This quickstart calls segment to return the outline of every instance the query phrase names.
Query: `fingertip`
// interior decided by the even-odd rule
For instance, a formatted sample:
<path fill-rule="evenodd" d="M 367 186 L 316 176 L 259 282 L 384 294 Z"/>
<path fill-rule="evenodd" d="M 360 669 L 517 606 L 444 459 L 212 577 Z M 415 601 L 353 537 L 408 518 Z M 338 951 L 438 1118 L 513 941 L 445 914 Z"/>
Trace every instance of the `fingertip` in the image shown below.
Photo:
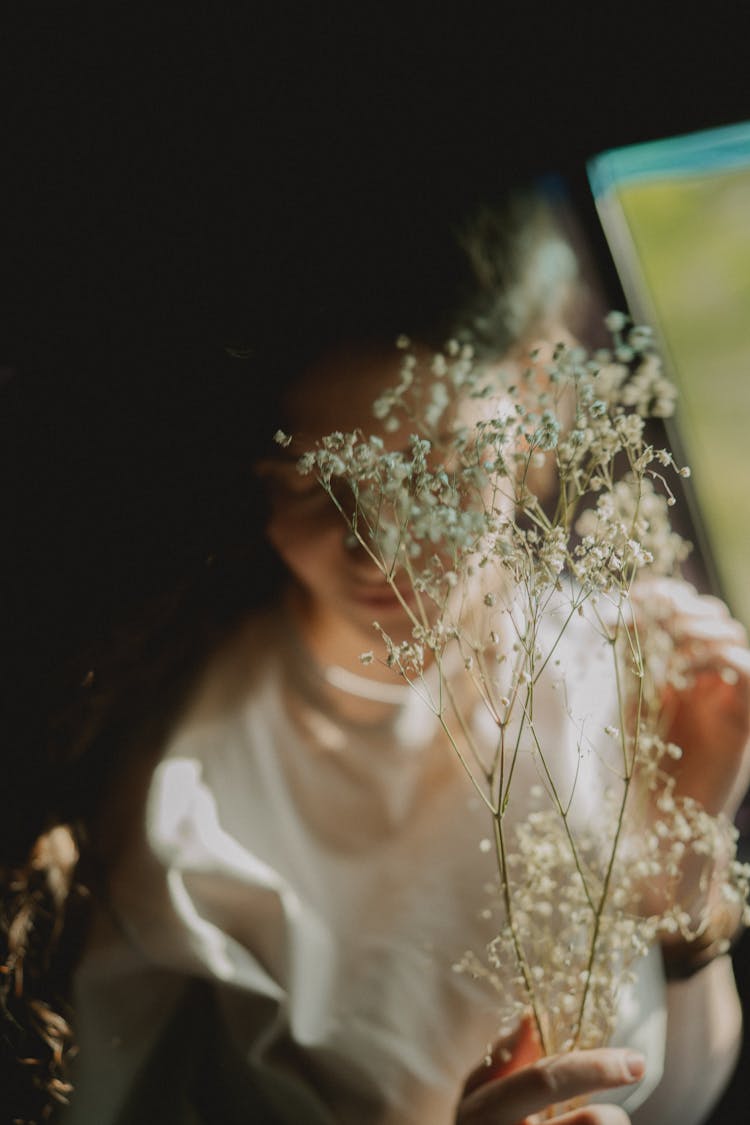
<path fill-rule="evenodd" d="M 646 1062 L 645 1058 L 641 1053 L 631 1050 L 626 1050 L 624 1058 L 624 1067 L 627 1081 L 634 1082 L 638 1081 L 643 1078 L 646 1068 Z"/>

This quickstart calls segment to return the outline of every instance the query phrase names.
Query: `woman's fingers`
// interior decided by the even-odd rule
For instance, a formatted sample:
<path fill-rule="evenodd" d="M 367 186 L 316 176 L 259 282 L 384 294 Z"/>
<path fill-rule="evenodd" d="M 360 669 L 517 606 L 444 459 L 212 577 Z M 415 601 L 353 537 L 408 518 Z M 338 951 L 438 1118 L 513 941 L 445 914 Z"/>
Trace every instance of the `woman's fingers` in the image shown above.
<path fill-rule="evenodd" d="M 461 1100 L 456 1120 L 458 1125 L 519 1125 L 524 1119 L 553 1105 L 609 1088 L 634 1083 L 644 1075 L 645 1063 L 642 1056 L 625 1049 L 602 1048 L 588 1051 L 578 1051 L 543 1059 L 521 1068 L 502 1078 L 493 1080 L 475 1089 Z M 569 1123 L 598 1122 L 615 1125 L 619 1118 L 592 1118 L 591 1114 L 605 1108 L 591 1106 L 575 1111 L 579 1116 L 568 1117 Z"/>
<path fill-rule="evenodd" d="M 743 668 L 747 669 L 747 632 L 743 625 L 733 618 L 726 604 L 715 596 L 698 594 L 696 590 L 688 584 L 665 579 L 657 579 L 644 583 L 643 590 L 634 589 L 633 599 L 636 606 L 640 605 L 647 617 L 654 616 L 662 622 L 680 648 L 691 647 L 721 654 L 725 649 L 737 656 Z"/>
<path fill-rule="evenodd" d="M 464 1098 L 479 1087 L 507 1075 L 541 1059 L 542 1053 L 533 1020 L 524 1016 L 515 1031 L 501 1038 L 494 1044 L 490 1057 L 473 1070 L 466 1080 L 463 1091 Z"/>

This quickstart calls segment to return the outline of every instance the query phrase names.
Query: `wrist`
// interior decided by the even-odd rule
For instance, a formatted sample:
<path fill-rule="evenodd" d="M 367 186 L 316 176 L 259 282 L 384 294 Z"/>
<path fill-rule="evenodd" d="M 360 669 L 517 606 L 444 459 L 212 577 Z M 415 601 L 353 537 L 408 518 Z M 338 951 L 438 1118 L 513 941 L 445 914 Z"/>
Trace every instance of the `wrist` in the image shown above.
<path fill-rule="evenodd" d="M 662 942 L 662 952 L 665 974 L 668 981 L 686 980 L 690 978 L 718 957 L 729 953 L 744 929 L 741 913 L 733 904 L 723 904 L 714 908 L 709 921 L 691 937 L 670 938 Z"/>

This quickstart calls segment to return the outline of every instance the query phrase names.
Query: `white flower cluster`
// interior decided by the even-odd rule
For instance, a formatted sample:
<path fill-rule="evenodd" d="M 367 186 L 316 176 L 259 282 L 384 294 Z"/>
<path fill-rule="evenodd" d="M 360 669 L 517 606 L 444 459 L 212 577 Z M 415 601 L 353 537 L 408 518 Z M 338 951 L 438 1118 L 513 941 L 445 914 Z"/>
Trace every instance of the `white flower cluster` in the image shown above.
<path fill-rule="evenodd" d="M 511 830 L 499 883 L 490 889 L 496 936 L 489 941 L 484 959 L 469 949 L 453 966 L 454 971 L 487 981 L 497 993 L 504 1023 L 528 1011 L 531 993 L 543 1043 L 549 1053 L 605 1044 L 615 1025 L 619 992 L 635 980 L 634 965 L 657 938 L 678 936 L 687 943 L 701 936 L 708 923 L 703 908 L 720 875 L 722 898 L 738 911 L 744 907 L 744 924 L 750 922 L 746 903 L 750 889 L 750 866 L 735 861 L 737 831 L 728 821 L 708 815 L 695 800 L 674 796 L 674 779 L 660 768 L 661 759 L 677 751 L 657 738 L 644 736 L 637 756 L 654 797 L 657 818 L 643 819 L 632 811 L 625 832 L 607 836 L 601 825 L 618 826 L 624 806 L 621 792 L 605 794 L 596 826 L 572 828 L 556 807 L 531 812 Z M 698 863 L 698 877 L 685 906 L 679 901 L 687 865 Z M 726 939 L 718 952 L 729 949 Z"/>
<path fill-rule="evenodd" d="M 689 552 L 689 544 L 672 530 L 669 522 L 667 498 L 656 492 L 651 479 L 631 473 L 626 479 L 614 483 L 611 488 L 598 494 L 595 509 L 586 509 L 576 521 L 575 528 L 582 541 L 574 548 L 571 571 L 582 585 L 594 590 L 610 592 L 619 585 L 618 576 L 623 573 L 630 575 L 647 566 L 652 574 L 673 575 Z"/>
<path fill-rule="evenodd" d="M 332 433 L 300 459 L 299 472 L 315 476 L 346 520 L 350 533 L 381 570 L 402 603 L 412 639 L 396 641 L 378 627 L 385 662 L 417 689 L 438 718 L 488 816 L 498 864 L 494 936 L 485 959 L 469 952 L 455 968 L 488 978 L 498 991 L 501 1022 L 529 1010 L 546 1051 L 605 1042 L 612 1026 L 618 992 L 655 935 L 676 929 L 687 938 L 705 925 L 699 911 L 679 902 L 686 856 L 705 857 L 705 880 L 723 879 L 725 896 L 745 902 L 749 873 L 735 862 L 732 829 L 676 795 L 667 763 L 680 751 L 660 738 L 660 687 L 679 672 L 658 633 L 640 638 L 629 599 L 640 574 L 674 575 L 690 548 L 670 527 L 668 510 L 674 500 L 666 474 L 689 475 L 668 452 L 650 444 L 645 419 L 670 415 L 676 392 L 663 374 L 647 328 L 629 327 L 622 313 L 607 317 L 614 344 L 589 356 L 582 348 L 558 343 L 546 364 L 533 352 L 526 370 L 511 377 L 475 362 L 471 347 L 452 341 L 428 363 L 419 362 L 403 337 L 400 380 L 374 403 L 374 432 Z M 539 679 L 558 663 L 557 647 L 584 612 L 611 653 L 611 680 L 619 714 L 602 731 L 616 749 L 609 791 L 594 822 L 580 824 L 556 782 L 555 747 L 541 744 L 533 714 Z M 508 811 L 527 799 L 518 789 L 518 760 L 529 746 L 542 782 L 543 805 L 511 821 Z M 476 736 L 473 717 L 479 704 L 488 711 L 494 736 L 489 745 Z M 585 777 L 589 757 L 580 752 L 574 788 L 601 784 L 601 762 L 596 761 L 596 781 Z M 439 689 L 427 688 L 426 665 L 437 667 Z M 553 621 L 553 642 L 541 644 L 542 625 Z M 554 685 L 565 697 L 569 683 L 562 672 Z M 661 889 L 656 901 L 645 896 L 647 886 Z M 414 596 L 402 597 L 406 581 Z"/>
<path fill-rule="evenodd" d="M 497 935 L 489 942 L 486 961 L 468 951 L 453 969 L 487 979 L 499 994 L 505 1019 L 528 1010 L 528 991 L 532 988 L 546 1048 L 554 1052 L 570 1050 L 575 1046 L 596 1046 L 606 1041 L 614 1023 L 618 990 L 632 981 L 632 963 L 646 952 L 658 929 L 656 918 L 638 913 L 639 885 L 633 866 L 619 858 L 611 872 L 612 892 L 603 888 L 602 839 L 595 831 L 580 831 L 576 837 L 576 864 L 571 863 L 571 846 L 562 818 L 552 809 L 532 812 L 517 826 L 507 860 L 508 893 L 512 903 L 512 926 L 504 909 L 496 910 Z M 525 967 L 513 975 L 507 973 L 508 965 L 519 964 L 515 944 L 521 940 Z M 499 885 L 493 897 L 502 904 L 504 893 Z"/>

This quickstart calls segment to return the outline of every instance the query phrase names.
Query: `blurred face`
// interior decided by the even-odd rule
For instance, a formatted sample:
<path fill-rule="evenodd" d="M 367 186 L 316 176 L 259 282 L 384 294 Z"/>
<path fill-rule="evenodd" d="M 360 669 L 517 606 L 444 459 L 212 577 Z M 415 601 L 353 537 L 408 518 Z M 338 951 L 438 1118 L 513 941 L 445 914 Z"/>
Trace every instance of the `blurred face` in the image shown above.
<path fill-rule="evenodd" d="M 372 414 L 372 404 L 381 392 L 397 382 L 401 357 L 393 346 L 377 350 L 342 349 L 313 367 L 287 398 L 287 413 L 294 442 L 276 460 L 259 467 L 267 485 L 271 509 L 267 535 L 295 581 L 306 616 L 330 629 L 343 628 L 361 637 L 361 648 L 370 648 L 376 638 L 371 625 L 375 619 L 391 634 L 407 637 L 411 630 L 397 596 L 363 548 L 353 542 L 343 517 L 314 477 L 300 475 L 296 468 L 297 459 L 321 437 L 335 430 L 348 431 L 357 427 L 383 438 L 387 449 L 407 448 L 409 435 L 407 427 L 387 435 Z M 406 583 L 398 588 L 408 600 L 414 596 Z M 348 487 L 342 486 L 340 500 L 345 507 L 348 501 Z"/>
<path fill-rule="evenodd" d="M 411 639 L 411 624 L 400 599 L 366 550 L 354 540 L 344 518 L 313 475 L 301 476 L 296 467 L 298 459 L 322 437 L 334 431 L 347 432 L 359 428 L 367 435 L 380 436 L 387 450 L 406 452 L 414 425 L 406 419 L 395 432 L 387 432 L 373 414 L 373 403 L 381 394 L 398 383 L 403 356 L 390 344 L 381 348 L 343 347 L 314 365 L 286 398 L 287 424 L 294 438 L 290 446 L 258 468 L 267 485 L 271 513 L 266 535 L 292 575 L 296 606 L 309 639 L 339 663 L 344 651 L 352 658 L 367 649 L 380 647 L 372 622 L 377 621 L 396 643 Z M 445 413 L 446 437 L 455 422 L 472 427 L 479 419 L 500 409 L 497 396 L 482 401 L 468 399 Z M 406 574 L 395 575 L 400 596 L 416 611 L 415 597 Z M 342 481 L 336 496 L 346 512 L 352 504 L 350 487 Z M 428 370 L 431 353 L 415 351 L 422 370 Z M 422 601 L 426 611 L 433 603 Z"/>
<path fill-rule="evenodd" d="M 310 639 L 320 638 L 317 648 L 340 662 L 338 653 L 345 650 L 352 657 L 377 645 L 374 620 L 397 642 L 411 639 L 411 625 L 399 598 L 362 546 L 354 540 L 344 518 L 313 475 L 301 476 L 296 467 L 298 459 L 328 433 L 361 429 L 366 436 L 379 436 L 387 450 L 407 450 L 413 425 L 406 419 L 396 431 L 389 434 L 373 414 L 373 403 L 383 392 L 398 384 L 403 355 L 392 344 L 379 347 L 342 347 L 313 366 L 286 397 L 287 425 L 294 437 L 291 445 L 257 468 L 266 483 L 271 512 L 266 535 L 293 577 L 294 604 Z M 512 402 L 502 394 L 483 401 L 465 399 L 452 419 L 471 426 L 483 416 L 512 409 Z M 510 354 L 497 367 L 508 375 L 519 375 L 529 364 L 527 348 Z M 539 354 L 537 361 L 540 381 L 545 379 L 543 364 L 551 358 L 551 345 L 535 341 Z M 409 581 L 397 573 L 398 591 L 410 607 L 417 607 Z M 350 488 L 341 481 L 336 496 L 346 512 L 352 503 Z M 415 350 L 422 370 L 428 370 L 431 352 Z M 512 499 L 494 496 L 492 502 L 512 508 Z M 527 484 L 535 473 L 542 478 L 547 470 L 532 469 L 526 475 Z"/>

